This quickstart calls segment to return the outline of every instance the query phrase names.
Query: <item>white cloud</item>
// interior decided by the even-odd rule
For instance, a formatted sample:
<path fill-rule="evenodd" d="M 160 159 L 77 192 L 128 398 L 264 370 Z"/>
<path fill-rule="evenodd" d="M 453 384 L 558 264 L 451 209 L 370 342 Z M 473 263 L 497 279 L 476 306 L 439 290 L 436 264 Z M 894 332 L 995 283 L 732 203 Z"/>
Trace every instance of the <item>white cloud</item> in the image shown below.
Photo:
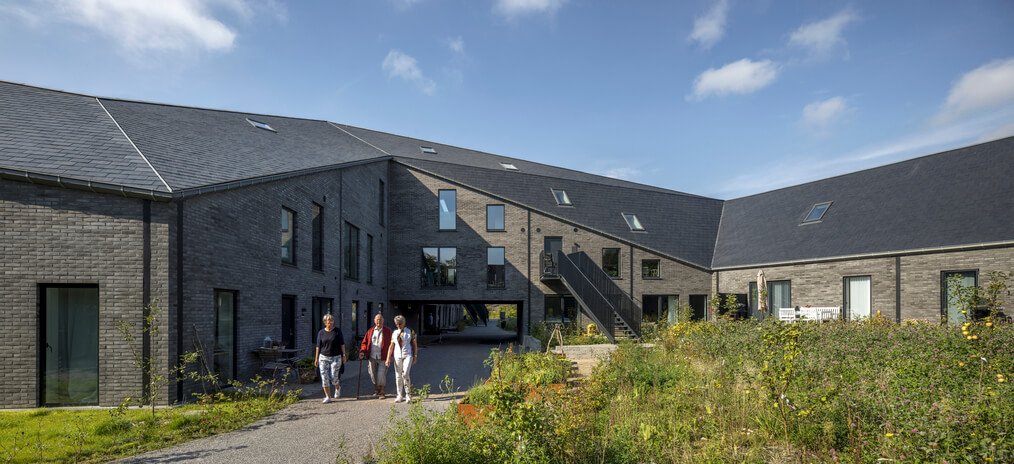
<path fill-rule="evenodd" d="M 952 87 L 943 109 L 934 119 L 935 124 L 941 124 L 953 121 L 963 116 L 975 113 L 984 110 L 1014 103 L 1014 58 L 1002 60 L 995 60 L 963 75 Z"/>
<path fill-rule="evenodd" d="M 414 58 L 398 50 L 390 50 L 388 54 L 383 61 L 382 65 L 382 69 L 387 72 L 389 77 L 397 77 L 409 82 L 416 84 L 422 91 L 428 95 L 433 95 L 436 90 L 436 83 L 423 75 Z"/>
<path fill-rule="evenodd" d="M 829 18 L 821 21 L 809 23 L 800 27 L 790 35 L 789 44 L 808 49 L 816 55 L 826 55 L 837 46 L 847 47 L 847 43 L 842 36 L 844 28 L 849 24 L 860 19 L 852 10 L 844 10 Z"/>
<path fill-rule="evenodd" d="M 493 10 L 509 18 L 530 14 L 537 14 L 542 13 L 552 15 L 565 4 L 569 0 L 497 0 Z"/>
<path fill-rule="evenodd" d="M 237 34 L 209 12 L 211 6 L 221 6 L 245 18 L 251 15 L 252 11 L 244 1 L 238 0 L 205 1 L 197 0 L 171 0 L 149 1 L 123 0 L 55 0 L 56 9 L 68 20 L 94 29 L 114 39 L 125 49 L 133 51 L 159 50 L 182 51 L 194 48 L 218 51 L 231 50 Z"/>
<path fill-rule="evenodd" d="M 770 84 L 776 79 L 779 65 L 769 60 L 755 62 L 745 58 L 726 65 L 718 69 L 709 69 L 703 72 L 695 79 L 693 93 L 686 98 L 690 100 L 702 100 L 707 97 L 713 95 L 721 97 L 731 94 L 747 94 L 758 90 Z"/>
<path fill-rule="evenodd" d="M 983 134 L 977 139 L 976 143 L 981 143 L 1000 139 L 1008 137 L 1014 136 L 1014 123 L 1010 123 L 987 132 Z"/>
<path fill-rule="evenodd" d="M 453 51 L 457 53 L 464 53 L 465 44 L 462 37 L 460 36 L 454 38 L 448 38 L 447 41 L 448 47 Z"/>
<path fill-rule="evenodd" d="M 846 99 L 839 96 L 811 103 L 805 106 L 803 110 L 802 119 L 803 124 L 823 130 L 839 120 L 849 109 Z"/>
<path fill-rule="evenodd" d="M 726 19 L 728 11 L 728 0 L 719 0 L 707 13 L 695 19 L 693 30 L 687 40 L 699 42 L 702 48 L 709 49 L 724 36 Z"/>

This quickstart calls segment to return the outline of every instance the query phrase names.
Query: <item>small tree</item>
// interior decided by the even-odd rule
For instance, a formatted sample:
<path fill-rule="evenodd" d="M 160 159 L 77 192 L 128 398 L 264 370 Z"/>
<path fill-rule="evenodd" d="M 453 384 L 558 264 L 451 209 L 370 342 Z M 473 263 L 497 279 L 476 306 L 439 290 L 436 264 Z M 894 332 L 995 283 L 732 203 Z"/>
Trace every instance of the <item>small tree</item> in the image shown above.
<path fill-rule="evenodd" d="M 144 353 L 140 347 L 135 334 L 136 322 L 120 319 L 116 324 L 116 328 L 128 346 L 130 350 L 134 365 L 140 370 L 147 380 L 147 384 L 141 386 L 141 391 L 132 396 L 126 397 L 120 407 L 128 407 L 130 403 L 135 402 L 141 406 L 150 406 L 153 419 L 155 414 L 157 403 L 167 385 L 168 374 L 167 369 L 162 369 L 150 353 Z M 141 331 L 142 337 L 156 338 L 160 331 L 158 323 L 163 310 L 156 304 L 157 300 L 145 305 L 145 315 Z"/>

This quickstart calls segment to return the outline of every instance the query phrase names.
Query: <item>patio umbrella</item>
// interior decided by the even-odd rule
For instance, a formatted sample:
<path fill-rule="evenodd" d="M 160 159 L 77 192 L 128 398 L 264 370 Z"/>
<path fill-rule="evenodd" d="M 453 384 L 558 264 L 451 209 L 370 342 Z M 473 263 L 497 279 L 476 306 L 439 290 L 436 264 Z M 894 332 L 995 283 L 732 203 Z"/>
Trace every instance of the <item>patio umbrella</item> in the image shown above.
<path fill-rule="evenodd" d="M 766 279 L 765 274 L 763 270 L 759 270 L 757 276 L 758 307 L 758 311 L 762 314 L 768 313 L 768 309 L 767 298 L 763 298 L 763 292 L 767 289 L 766 283 Z"/>

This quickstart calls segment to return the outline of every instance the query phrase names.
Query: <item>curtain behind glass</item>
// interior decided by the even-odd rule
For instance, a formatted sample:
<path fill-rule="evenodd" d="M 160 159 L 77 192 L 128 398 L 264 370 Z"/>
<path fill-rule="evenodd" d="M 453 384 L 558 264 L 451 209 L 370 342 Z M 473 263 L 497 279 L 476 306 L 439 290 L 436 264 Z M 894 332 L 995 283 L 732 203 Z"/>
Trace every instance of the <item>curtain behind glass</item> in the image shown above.
<path fill-rule="evenodd" d="M 771 303 L 770 307 L 775 311 L 782 308 L 791 308 L 791 287 L 790 282 L 786 281 L 781 282 L 769 282 L 769 296 Z"/>
<path fill-rule="evenodd" d="M 853 320 L 871 317 L 871 276 L 862 276 L 860 277 L 850 277 L 846 278 L 848 295 L 847 300 L 848 305 L 847 310 L 848 317 Z"/>
<path fill-rule="evenodd" d="M 235 301 L 233 293 L 229 292 L 215 292 L 215 331 L 214 354 L 214 368 L 220 382 L 227 382 L 233 380 L 234 366 L 234 333 L 235 327 L 234 323 Z"/>
<path fill-rule="evenodd" d="M 97 404 L 98 397 L 98 288 L 46 288 L 46 305 L 44 395 L 43 404 Z"/>

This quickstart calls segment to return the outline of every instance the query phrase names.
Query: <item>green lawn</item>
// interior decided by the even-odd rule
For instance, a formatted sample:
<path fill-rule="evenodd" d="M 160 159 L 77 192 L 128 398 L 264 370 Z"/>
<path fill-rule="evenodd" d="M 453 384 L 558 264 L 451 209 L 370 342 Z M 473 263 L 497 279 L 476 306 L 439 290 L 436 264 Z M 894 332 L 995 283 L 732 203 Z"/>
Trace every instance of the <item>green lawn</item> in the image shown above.
<path fill-rule="evenodd" d="M 176 408 L 157 410 L 153 419 L 151 409 L 97 410 L 49 409 L 45 408 L 22 412 L 0 412 L 0 462 L 104 462 L 239 428 L 286 406 L 297 400 L 293 395 L 247 395 L 231 398 L 223 396 L 214 401 L 204 401 Z"/>

